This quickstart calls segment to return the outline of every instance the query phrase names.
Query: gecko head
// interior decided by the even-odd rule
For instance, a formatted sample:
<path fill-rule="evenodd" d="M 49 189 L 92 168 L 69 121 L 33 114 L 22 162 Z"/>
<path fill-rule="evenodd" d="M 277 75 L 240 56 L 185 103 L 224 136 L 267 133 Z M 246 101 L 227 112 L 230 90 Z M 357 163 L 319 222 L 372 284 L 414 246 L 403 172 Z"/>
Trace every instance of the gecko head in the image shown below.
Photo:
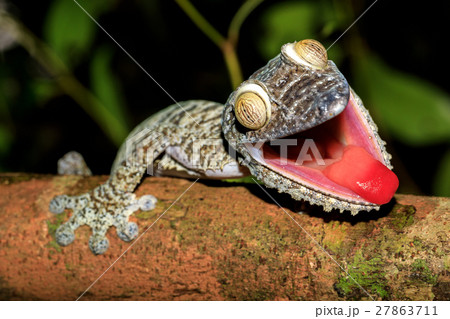
<path fill-rule="evenodd" d="M 223 112 L 222 125 L 224 135 L 230 145 L 242 155 L 241 162 L 250 169 L 251 173 L 268 186 L 290 194 L 296 199 L 305 199 L 314 204 L 322 205 L 327 211 L 331 209 L 349 210 L 355 214 L 359 211 L 375 209 L 390 200 L 398 186 L 398 179 L 391 170 L 390 156 L 385 150 L 383 141 L 379 138 L 376 126 L 359 98 L 350 87 L 347 81 L 332 61 L 327 59 L 326 49 L 316 40 L 304 40 L 299 42 L 282 45 L 281 53 L 252 75 L 230 95 Z"/>
<path fill-rule="evenodd" d="M 348 83 L 332 61 L 328 61 L 326 50 L 317 40 L 304 40 L 299 42 L 285 44 L 281 49 L 281 53 L 273 59 L 264 67 L 255 72 L 247 81 L 243 82 L 231 96 L 228 102 L 234 105 L 235 116 L 241 126 L 240 130 L 249 141 L 260 141 L 281 138 L 315 127 L 333 118 L 344 110 L 348 102 L 350 93 Z M 260 103 L 251 103 L 249 96 Z M 259 108 L 254 106 L 262 105 Z"/>

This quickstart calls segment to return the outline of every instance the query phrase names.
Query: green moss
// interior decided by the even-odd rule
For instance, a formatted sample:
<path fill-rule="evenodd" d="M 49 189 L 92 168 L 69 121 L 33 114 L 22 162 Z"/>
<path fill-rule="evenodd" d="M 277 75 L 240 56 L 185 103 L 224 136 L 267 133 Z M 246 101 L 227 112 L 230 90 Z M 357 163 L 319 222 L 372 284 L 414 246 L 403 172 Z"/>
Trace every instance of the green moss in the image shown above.
<path fill-rule="evenodd" d="M 406 205 L 396 204 L 389 215 L 391 224 L 393 225 L 395 229 L 399 231 L 406 227 L 411 226 L 414 222 L 414 215 L 416 211 L 415 207 L 411 205 Z"/>
<path fill-rule="evenodd" d="M 415 235 L 413 242 L 413 243 L 416 248 L 421 248 L 422 244 L 422 240 L 421 240 L 416 236 Z"/>
<path fill-rule="evenodd" d="M 62 214 L 55 215 L 51 220 L 47 220 L 46 222 L 48 227 L 48 234 L 53 237 L 55 236 L 56 231 L 61 224 L 63 224 L 66 219 L 67 215 L 66 213 L 60 213 Z"/>
<path fill-rule="evenodd" d="M 49 253 L 49 259 L 51 259 L 51 255 L 52 255 L 56 252 L 60 253 L 62 251 L 60 246 L 59 246 L 55 240 L 53 240 L 51 241 L 45 245 L 45 247 L 51 249 Z"/>
<path fill-rule="evenodd" d="M 347 226 L 336 221 L 337 222 L 331 222 L 327 225 L 331 227 L 328 231 L 325 231 L 325 236 L 323 240 L 323 243 L 326 249 L 329 250 L 335 254 L 346 254 L 349 247 L 345 247 L 345 243 L 345 239 L 347 235 Z"/>
<path fill-rule="evenodd" d="M 444 268 L 446 271 L 450 271 L 450 256 L 446 256 L 444 259 Z"/>
<path fill-rule="evenodd" d="M 134 215 L 136 218 L 144 220 L 157 218 L 156 217 L 160 214 L 164 212 L 170 207 L 170 208 L 169 212 L 168 210 L 164 217 L 165 219 L 169 219 L 178 218 L 184 216 L 184 211 L 181 206 L 176 204 L 171 207 L 171 203 L 163 201 L 157 201 L 155 209 L 147 211 L 144 211 L 140 210 L 136 213 Z"/>
<path fill-rule="evenodd" d="M 421 259 L 416 259 L 411 266 L 411 270 L 413 273 L 413 278 L 417 278 L 422 281 L 428 284 L 432 285 L 436 285 L 437 283 L 437 275 L 434 275 L 427 265 L 425 260 Z"/>
<path fill-rule="evenodd" d="M 140 211 L 134 214 L 135 217 L 139 219 L 146 220 L 152 218 L 156 216 L 156 213 L 152 210 L 148 211 Z"/>
<path fill-rule="evenodd" d="M 177 228 L 177 221 L 175 220 L 170 220 L 170 221 L 169 225 L 171 229 L 176 230 Z"/>
<path fill-rule="evenodd" d="M 367 260 L 363 256 L 361 251 L 358 251 L 353 260 L 349 265 L 347 270 L 351 278 L 347 275 L 340 278 L 335 285 L 335 288 L 339 295 L 348 299 L 358 300 L 366 296 L 359 286 L 359 285 L 369 292 L 371 294 L 375 294 L 383 299 L 387 299 L 390 295 L 384 270 L 385 266 L 382 259 L 377 256 Z"/>
<path fill-rule="evenodd" d="M 275 298 L 275 294 L 273 290 L 267 289 L 259 289 L 255 290 L 250 290 L 246 292 L 244 296 L 242 296 L 242 300 L 259 301 L 273 300 Z"/>
<path fill-rule="evenodd" d="M 51 255 L 55 253 L 56 252 L 61 252 L 61 248 L 54 239 L 57 228 L 65 222 L 67 215 L 66 213 L 62 213 L 57 215 L 56 215 L 52 218 L 51 219 L 46 221 L 48 228 L 48 234 L 53 238 L 50 242 L 45 245 L 46 248 L 52 249 L 50 252 L 49 258 L 51 258 Z"/>
<path fill-rule="evenodd" d="M 69 271 L 74 270 L 74 266 L 68 263 L 65 263 L 65 267 L 67 271 L 68 270 Z"/>
<path fill-rule="evenodd" d="M 222 181 L 229 183 L 236 183 L 251 184 L 255 184 L 255 180 L 257 184 L 264 184 L 255 178 L 256 177 L 249 176 L 240 178 L 232 179 L 223 179 Z"/>
<path fill-rule="evenodd" d="M 197 226 L 201 229 L 184 229 L 185 225 L 181 221 L 179 231 L 187 232 L 194 231 L 198 233 L 202 229 L 215 234 L 214 238 L 215 242 L 201 243 L 202 239 L 197 236 L 199 248 L 204 244 L 208 253 L 214 256 L 214 263 L 217 270 L 217 278 L 221 286 L 221 293 L 226 300 L 272 300 L 277 296 L 287 296 L 291 299 L 295 299 L 301 288 L 293 277 L 303 261 L 297 257 L 300 249 L 287 251 L 287 247 L 304 247 L 307 240 L 299 236 L 299 230 L 281 227 L 272 221 L 270 217 L 262 215 L 260 219 L 253 221 L 259 226 L 250 228 L 244 223 L 235 223 L 226 220 L 227 224 L 223 223 L 212 223 L 206 219 Z M 226 246 L 230 253 L 224 258 L 215 250 L 227 242 Z M 194 236 L 186 236 L 191 238 Z"/>

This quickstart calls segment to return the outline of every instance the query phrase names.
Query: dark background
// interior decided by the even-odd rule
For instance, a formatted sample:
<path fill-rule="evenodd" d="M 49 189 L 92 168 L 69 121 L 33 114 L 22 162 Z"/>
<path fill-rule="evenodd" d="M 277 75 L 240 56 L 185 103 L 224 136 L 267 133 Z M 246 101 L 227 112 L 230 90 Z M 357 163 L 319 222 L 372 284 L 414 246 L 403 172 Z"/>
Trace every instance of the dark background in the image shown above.
<path fill-rule="evenodd" d="M 449 8 L 445 1 L 413 2 L 379 0 L 329 51 L 329 58 L 336 61 L 340 69 L 364 101 L 380 128 L 382 138 L 388 141 L 388 149 L 394 156 L 393 163 L 400 180 L 400 192 L 444 195 L 449 196 L 450 164 L 449 147 L 450 133 L 444 129 L 430 135 L 428 128 L 450 126 L 449 113 L 449 89 L 447 52 Z M 75 150 L 83 154 L 94 174 L 108 174 L 118 146 L 106 135 L 97 122 L 57 85 L 52 74 L 19 43 L 2 49 L 0 64 L 0 170 L 42 173 L 56 173 L 56 161 L 68 151 Z M 218 47 L 200 31 L 174 1 L 163 0 L 145 1 L 102 1 L 104 10 L 95 17 L 98 22 L 176 100 L 203 99 L 225 102 L 232 88 L 222 54 Z M 90 19 L 83 22 L 95 26 L 89 29 L 93 40 L 80 53 L 76 49 L 56 50 L 47 28 L 66 28 L 70 32 L 84 34 L 85 30 L 80 24 L 66 25 L 49 24 L 51 11 L 62 1 L 69 2 L 75 15 L 83 11 L 71 0 L 29 1 L 0 2 L 9 14 L 25 25 L 31 33 L 55 50 L 77 79 L 88 89 L 92 89 L 92 59 L 100 49 L 110 52 L 112 58 L 108 70 L 114 77 L 116 85 L 110 88 L 114 97 L 120 97 L 121 109 L 118 117 L 129 129 L 155 112 L 173 103 L 172 99 L 162 90 Z M 264 1 L 251 13 L 242 26 L 237 50 L 244 78 L 266 63 L 275 48 L 288 41 L 300 40 L 304 37 L 319 39 L 327 47 L 340 37 L 345 30 L 374 1 Z M 230 22 L 243 1 L 204 0 L 191 2 L 217 30 L 225 35 Z M 410 111 L 386 112 L 377 107 L 377 97 L 384 93 L 383 84 L 393 88 L 411 87 L 414 92 L 423 92 L 424 100 L 433 102 L 411 105 Z M 433 117 L 417 138 L 407 130 L 409 116 L 423 112 L 433 115 L 436 108 L 433 100 L 439 94 L 438 104 L 448 110 Z M 407 101 L 395 90 L 383 99 L 398 100 L 398 104 L 411 102 Z M 297 10 L 300 18 L 306 9 L 310 13 L 307 19 L 283 18 L 283 12 L 295 16 Z M 382 70 L 373 64 L 375 60 L 383 63 L 382 74 L 373 77 L 369 70 Z"/>

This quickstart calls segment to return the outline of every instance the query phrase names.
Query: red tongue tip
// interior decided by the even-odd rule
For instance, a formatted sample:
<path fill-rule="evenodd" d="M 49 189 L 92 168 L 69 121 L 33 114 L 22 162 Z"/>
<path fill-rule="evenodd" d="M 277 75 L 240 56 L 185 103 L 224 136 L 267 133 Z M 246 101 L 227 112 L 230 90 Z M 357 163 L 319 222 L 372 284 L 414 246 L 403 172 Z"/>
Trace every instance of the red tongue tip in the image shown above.
<path fill-rule="evenodd" d="M 326 168 L 323 172 L 325 176 L 334 182 L 353 191 L 366 200 L 377 205 L 381 205 L 389 202 L 394 195 L 398 187 L 399 183 L 397 176 L 383 164 L 371 156 L 367 151 L 360 147 L 354 146 L 347 146 L 344 151 L 342 159 Z"/>

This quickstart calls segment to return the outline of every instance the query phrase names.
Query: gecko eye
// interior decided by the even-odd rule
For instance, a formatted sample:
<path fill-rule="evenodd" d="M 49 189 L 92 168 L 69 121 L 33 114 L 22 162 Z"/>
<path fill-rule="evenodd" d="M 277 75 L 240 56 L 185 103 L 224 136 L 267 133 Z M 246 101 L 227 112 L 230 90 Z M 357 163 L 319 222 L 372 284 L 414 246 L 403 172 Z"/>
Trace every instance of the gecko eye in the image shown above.
<path fill-rule="evenodd" d="M 328 63 L 327 51 L 323 45 L 318 41 L 310 39 L 306 39 L 295 43 L 291 43 L 284 46 L 284 53 L 291 57 L 296 62 L 304 65 L 318 69 L 323 69 L 327 67 Z"/>
<path fill-rule="evenodd" d="M 270 100 L 267 93 L 265 92 L 263 88 L 256 84 L 247 84 L 238 89 L 236 96 L 237 96 L 234 108 L 235 115 L 238 121 L 245 127 L 254 130 L 260 129 L 269 122 L 271 114 L 271 107 Z"/>

